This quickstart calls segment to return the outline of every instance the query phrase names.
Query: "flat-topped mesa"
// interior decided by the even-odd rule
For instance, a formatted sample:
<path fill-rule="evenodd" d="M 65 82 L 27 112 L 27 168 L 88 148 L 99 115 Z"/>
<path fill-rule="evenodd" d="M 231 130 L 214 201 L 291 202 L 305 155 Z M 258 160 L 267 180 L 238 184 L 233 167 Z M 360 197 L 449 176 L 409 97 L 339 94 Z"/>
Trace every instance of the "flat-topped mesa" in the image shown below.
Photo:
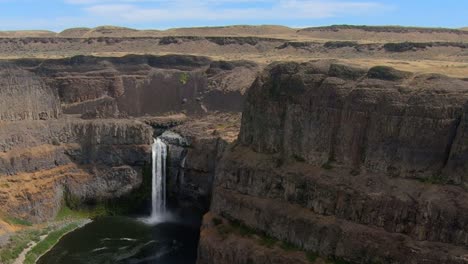
<path fill-rule="evenodd" d="M 461 171 L 466 174 L 466 166 L 468 149 L 466 145 L 468 138 L 466 129 L 467 123 L 468 82 L 439 75 L 415 75 L 386 67 L 375 67 L 367 71 L 347 66 L 318 62 L 301 64 L 295 63 L 273 64 L 261 74 L 250 90 L 245 107 L 239 141 L 258 152 L 279 154 L 283 160 L 294 159 L 315 165 L 331 164 L 348 169 L 356 174 L 360 171 L 382 172 L 392 176 L 419 178 L 443 177 L 447 180 L 456 183 L 464 182 Z"/>
<path fill-rule="evenodd" d="M 16 66 L 6 63 L 0 63 L 0 120 L 6 121 L 25 120 L 38 120 L 55 119 L 59 117 L 61 113 L 60 103 L 57 94 L 51 89 L 37 76 L 33 73 L 23 70 Z"/>

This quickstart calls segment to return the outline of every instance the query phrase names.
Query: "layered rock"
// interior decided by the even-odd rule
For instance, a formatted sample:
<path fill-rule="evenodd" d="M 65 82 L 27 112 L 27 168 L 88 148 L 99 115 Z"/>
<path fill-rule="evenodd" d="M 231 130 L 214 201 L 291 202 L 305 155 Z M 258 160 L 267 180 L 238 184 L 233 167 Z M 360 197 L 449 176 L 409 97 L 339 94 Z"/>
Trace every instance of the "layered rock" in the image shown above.
<path fill-rule="evenodd" d="M 56 60 L 26 59 L 3 62 L 0 74 L 0 93 L 5 100 L 0 107 L 1 124 L 0 129 L 0 200 L 0 210 L 9 215 L 38 222 L 52 218 L 64 201 L 77 205 L 118 198 L 129 193 L 142 183 L 142 169 L 149 160 L 149 150 L 153 135 L 158 135 L 147 124 L 153 125 L 152 115 L 165 113 L 184 112 L 191 114 L 203 114 L 213 111 L 239 111 L 247 88 L 253 81 L 259 66 L 246 61 L 226 62 L 214 62 L 204 57 L 186 56 L 129 56 L 118 58 L 77 57 Z M 173 149 L 181 148 L 183 152 L 172 155 L 171 166 L 180 200 L 207 210 L 209 203 L 214 172 L 214 159 L 221 151 L 224 142 L 215 135 L 203 139 L 195 135 L 188 145 L 172 144 Z M 134 120 L 130 116 L 145 116 L 142 120 L 148 124 Z M 157 132 L 164 130 L 175 124 L 157 128 Z M 185 181 L 180 181 L 181 173 L 187 175 Z M 184 157 L 187 161 L 185 166 L 181 162 Z"/>
<path fill-rule="evenodd" d="M 0 63 L 0 120 L 6 121 L 23 120 L 45 120 L 58 118 L 61 113 L 60 103 L 56 92 L 52 89 L 45 85 L 43 81 L 37 76 L 31 73 L 13 65 L 4 63 Z"/>
<path fill-rule="evenodd" d="M 221 264 L 244 263 L 269 264 L 294 263 L 301 264 L 312 264 L 310 263 L 323 264 L 327 263 L 322 259 L 318 258 L 314 255 L 307 255 L 296 248 L 284 244 L 274 245 L 274 241 L 261 241 L 266 239 L 254 234 L 246 234 L 246 232 L 236 233 L 226 220 L 216 217 L 209 213 L 204 216 L 204 222 L 200 238 L 200 245 L 198 259 L 199 263 Z M 268 243 L 269 247 L 262 245 L 262 243 Z"/>
<path fill-rule="evenodd" d="M 169 130 L 163 133 L 160 137 L 168 146 L 169 151 L 168 172 L 168 189 L 171 200 L 176 202 L 178 206 L 196 208 L 205 213 L 209 208 L 211 199 L 214 177 L 216 168 L 221 157 L 228 144 L 237 136 L 239 130 L 240 118 L 239 114 L 218 114 L 194 119 L 188 120 L 183 123 L 173 127 Z"/>
<path fill-rule="evenodd" d="M 81 114 L 88 118 L 112 118 L 120 116 L 129 116 L 159 115 L 165 113 L 186 112 L 190 114 L 202 114 L 209 111 L 241 111 L 245 92 L 254 80 L 259 68 L 256 64 L 247 61 L 221 62 L 212 61 L 205 57 L 169 55 L 165 56 L 157 56 L 129 55 L 124 57 L 107 57 L 77 56 L 72 58 L 51 60 L 39 60 L 29 59 L 17 60 L 13 62 L 21 67 L 37 74 L 54 90 L 59 94 L 66 114 Z"/>
<path fill-rule="evenodd" d="M 334 71 L 329 75 L 327 66 L 318 64 L 306 65 L 292 63 L 273 66 L 258 79 L 252 88 L 243 117 L 240 139 L 243 144 L 252 146 L 255 151 L 266 153 L 280 153 L 283 159 L 293 158 L 311 164 L 320 165 L 331 162 L 354 171 L 366 170 L 374 172 L 380 172 L 397 177 L 426 178 L 441 174 L 447 163 L 453 145 L 464 112 L 463 107 L 468 97 L 468 86 L 466 82 L 437 75 L 423 75 L 412 77 L 407 73 L 401 72 L 384 67 L 371 68 L 368 73 L 355 80 L 347 74 L 338 74 Z"/>
<path fill-rule="evenodd" d="M 467 237 L 468 206 L 463 177 L 466 173 L 465 105 L 468 99 L 468 86 L 467 82 L 436 75 L 414 75 L 379 66 L 366 71 L 319 62 L 305 64 L 290 63 L 273 65 L 258 78 L 250 90 L 243 116 L 239 144 L 229 150 L 217 168 L 211 212 L 229 219 L 241 222 L 249 227 L 318 254 L 358 263 L 468 263 Z M 199 263 L 213 263 L 208 260 L 218 258 L 212 242 L 201 239 Z M 231 263 L 250 263 L 244 257 Z M 226 249 L 225 256 L 234 249 Z"/>
<path fill-rule="evenodd" d="M 76 119 L 62 119 L 53 121 L 24 121 L 4 124 L 0 129 L 0 162 L 1 166 L 0 173 L 0 210 L 12 216 L 37 222 L 46 220 L 54 217 L 64 200 L 72 197 L 74 202 L 82 203 L 99 201 L 116 198 L 128 193 L 139 186 L 142 180 L 142 168 L 149 159 L 149 153 L 152 131 L 150 127 L 142 123 L 128 120 L 101 120 L 97 121 Z"/>

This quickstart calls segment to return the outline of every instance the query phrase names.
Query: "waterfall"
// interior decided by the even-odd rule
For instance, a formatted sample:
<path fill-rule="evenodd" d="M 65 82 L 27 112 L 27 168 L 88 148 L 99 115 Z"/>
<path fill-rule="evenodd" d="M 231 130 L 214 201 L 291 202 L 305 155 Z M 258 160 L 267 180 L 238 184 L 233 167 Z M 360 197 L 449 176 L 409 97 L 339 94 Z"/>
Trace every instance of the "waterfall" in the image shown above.
<path fill-rule="evenodd" d="M 179 182 L 180 186 L 178 187 L 182 188 L 185 183 L 185 171 L 186 157 L 187 159 L 186 154 L 182 160 L 181 160 L 179 172 Z"/>
<path fill-rule="evenodd" d="M 167 149 L 167 145 L 158 138 L 154 140 L 152 147 L 152 205 L 151 218 L 154 219 L 166 212 L 166 165 Z"/>

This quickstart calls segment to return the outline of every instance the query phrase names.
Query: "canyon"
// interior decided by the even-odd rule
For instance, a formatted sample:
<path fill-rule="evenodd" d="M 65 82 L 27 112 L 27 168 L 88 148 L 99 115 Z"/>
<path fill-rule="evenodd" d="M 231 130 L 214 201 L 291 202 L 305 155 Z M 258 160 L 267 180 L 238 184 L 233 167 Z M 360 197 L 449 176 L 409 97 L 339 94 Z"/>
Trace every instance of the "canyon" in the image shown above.
<path fill-rule="evenodd" d="M 205 115 L 209 112 L 221 111 L 226 112 L 239 110 L 245 91 L 244 82 L 254 81 L 257 67 L 253 62 L 214 62 L 206 58 L 189 56 L 131 56 L 120 58 L 75 57 L 68 60 L 24 60 L 5 63 L 2 69 L 2 123 L 1 127 L 2 173 L 2 211 L 12 216 L 37 222 L 52 218 L 57 212 L 63 199 L 73 200 L 73 203 L 90 202 L 126 195 L 141 184 L 143 168 L 150 163 L 150 145 L 160 126 L 167 128 L 186 120 L 188 116 Z M 194 173 L 200 173 L 201 182 L 205 181 L 205 190 L 199 191 L 206 194 L 210 180 L 205 179 L 214 171 L 209 150 L 205 161 L 189 158 L 186 166 L 193 169 Z M 174 154 L 180 148 L 179 155 L 197 155 L 186 152 L 201 152 L 205 146 L 212 144 L 218 137 L 211 137 L 200 143 L 203 138 L 197 138 L 188 144 L 182 140 L 168 141 L 174 144 Z M 183 113 L 182 117 L 158 121 L 150 116 L 171 113 Z M 174 155 L 172 165 L 179 168 L 180 156 Z M 242 80 L 236 80 L 240 73 L 244 76 Z M 214 83 L 221 83 L 212 89 Z M 194 150 L 186 151 L 188 146 Z M 187 172 L 187 179 L 192 178 Z"/>
<path fill-rule="evenodd" d="M 383 67 L 372 68 L 366 71 L 341 65 L 327 65 L 319 63 L 287 63 L 272 65 L 261 74 L 250 89 L 244 110 L 238 142 L 229 149 L 217 170 L 211 212 L 216 217 L 234 220 L 277 239 L 291 243 L 309 251 L 354 263 L 464 263 L 466 254 L 465 204 L 466 187 L 463 176 L 466 164 L 466 107 L 468 87 L 466 82 L 437 75 L 415 75 Z M 202 263 L 272 263 L 270 256 L 250 250 L 247 243 L 238 247 L 220 246 L 216 232 L 209 232 L 215 225 L 205 218 L 206 227 L 202 232 L 199 259 Z M 232 262 L 232 255 L 243 255 L 241 262 Z"/>
<path fill-rule="evenodd" d="M 468 60 L 467 31 L 408 28 L 334 26 L 296 30 L 279 27 L 237 27 L 180 29 L 164 31 L 140 31 L 120 28 L 74 29 L 57 34 L 49 32 L 0 32 L 0 217 L 20 219 L 39 224 L 53 220 L 64 206 L 76 209 L 104 204 L 128 213 L 150 204 L 151 145 L 156 137 L 167 146 L 167 192 L 169 205 L 178 208 L 191 208 L 203 213 L 197 264 L 336 263 L 468 263 L 467 191 L 468 151 Z M 13 232 L 11 225 L 0 221 L 0 234 Z"/>

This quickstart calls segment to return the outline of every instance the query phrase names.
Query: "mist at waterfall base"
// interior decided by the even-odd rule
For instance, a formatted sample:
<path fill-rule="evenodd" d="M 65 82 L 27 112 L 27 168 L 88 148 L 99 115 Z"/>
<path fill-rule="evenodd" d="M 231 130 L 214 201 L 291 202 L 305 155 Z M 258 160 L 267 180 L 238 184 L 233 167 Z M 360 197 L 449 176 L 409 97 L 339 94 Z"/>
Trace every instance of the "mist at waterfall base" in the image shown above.
<path fill-rule="evenodd" d="M 196 260 L 201 216 L 199 212 L 185 208 L 168 208 L 168 202 L 165 189 L 166 183 L 166 169 L 167 147 L 158 137 L 152 145 L 152 177 L 151 210 L 150 214 L 146 216 L 128 217 L 117 216 L 98 218 L 91 223 L 64 236 L 51 250 L 38 260 L 37 264 L 104 264 L 108 263 L 127 264 L 194 264 Z"/>

